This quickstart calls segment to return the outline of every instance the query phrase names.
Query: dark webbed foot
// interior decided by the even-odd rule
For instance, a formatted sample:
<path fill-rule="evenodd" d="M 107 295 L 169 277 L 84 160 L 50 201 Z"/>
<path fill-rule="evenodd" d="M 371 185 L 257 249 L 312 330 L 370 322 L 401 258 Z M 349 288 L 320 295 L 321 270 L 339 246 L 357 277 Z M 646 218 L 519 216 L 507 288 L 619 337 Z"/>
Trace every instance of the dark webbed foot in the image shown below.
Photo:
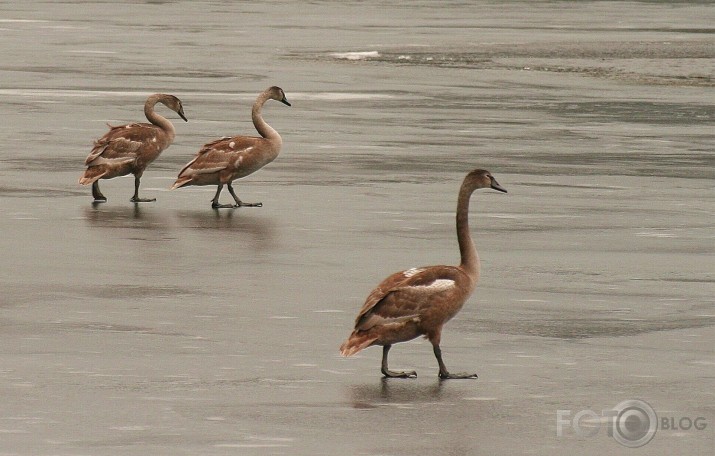
<path fill-rule="evenodd" d="M 254 203 L 249 203 L 242 202 L 238 203 L 231 207 L 239 208 L 237 207 L 263 207 L 262 202 Z"/>
<path fill-rule="evenodd" d="M 461 373 L 453 374 L 448 372 L 444 372 L 440 371 L 439 373 L 439 377 L 441 380 L 452 379 L 477 379 L 478 375 L 475 373 L 472 374 L 468 373 Z"/>
<path fill-rule="evenodd" d="M 212 206 L 210 206 L 214 209 L 227 208 L 234 208 L 237 207 L 231 204 L 221 204 L 217 202 L 213 201 L 212 202 Z"/>
<path fill-rule="evenodd" d="M 230 182 L 227 186 L 230 193 L 234 199 L 235 203 L 236 203 L 234 207 L 262 207 L 262 203 L 261 202 L 257 203 L 246 203 L 240 200 L 236 194 Z"/>
<path fill-rule="evenodd" d="M 135 191 L 132 198 L 129 200 L 134 203 L 147 202 L 152 202 L 156 201 L 156 198 L 147 199 L 141 198 L 139 196 L 140 179 L 140 175 L 135 175 L 135 185 L 134 187 Z"/>
<path fill-rule="evenodd" d="M 130 202 L 136 203 L 149 202 L 155 202 L 156 200 L 156 198 L 140 198 L 136 196 L 135 196 L 130 199 Z"/>
<path fill-rule="evenodd" d="M 416 371 L 395 371 L 384 369 L 380 370 L 385 378 L 416 378 L 417 376 Z"/>
<path fill-rule="evenodd" d="M 388 368 L 388 354 L 392 346 L 388 344 L 383 346 L 383 353 L 381 367 L 381 371 L 385 378 L 416 378 L 417 376 L 416 371 L 393 371 Z"/>
<path fill-rule="evenodd" d="M 93 203 L 103 203 L 107 201 L 107 199 L 101 192 L 99 188 L 99 183 L 100 182 L 96 181 L 92 184 L 92 195 L 94 199 Z"/>
<path fill-rule="evenodd" d="M 464 373 L 452 374 L 448 371 L 443 361 L 442 356 L 441 350 L 437 342 L 433 342 L 433 350 L 439 365 L 439 378 L 443 380 L 450 379 L 474 379 L 478 378 L 477 374 Z"/>

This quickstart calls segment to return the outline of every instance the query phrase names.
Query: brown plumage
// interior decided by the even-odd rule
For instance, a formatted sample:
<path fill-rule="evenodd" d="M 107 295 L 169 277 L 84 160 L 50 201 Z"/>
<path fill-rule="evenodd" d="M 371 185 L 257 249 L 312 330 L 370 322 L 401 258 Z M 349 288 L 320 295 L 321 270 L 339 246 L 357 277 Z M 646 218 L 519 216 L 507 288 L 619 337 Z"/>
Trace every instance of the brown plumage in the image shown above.
<path fill-rule="evenodd" d="M 395 273 L 389 276 L 370 293 L 356 319 L 354 330 L 340 348 L 342 356 L 350 356 L 369 346 L 383 345 L 382 372 L 385 377 L 416 377 L 416 372 L 396 372 L 388 369 L 387 357 L 392 344 L 407 341 L 423 335 L 431 342 L 439 365 L 439 377 L 443 379 L 454 378 L 477 378 L 477 374 L 450 374 L 445 366 L 441 355 L 440 342 L 443 325 L 457 314 L 474 289 L 479 278 L 480 268 L 479 258 L 469 230 L 468 221 L 470 197 L 475 189 L 490 188 L 506 193 L 488 171 L 477 169 L 466 176 L 459 190 L 456 219 L 457 236 L 462 262 L 457 266 L 433 266 L 411 269 Z"/>
<path fill-rule="evenodd" d="M 92 184 L 92 192 L 95 202 L 104 202 L 108 199 L 99 191 L 98 179 L 108 179 L 129 174 L 135 175 L 135 190 L 131 202 L 142 202 L 155 201 L 155 199 L 141 199 L 138 195 L 141 176 L 148 165 L 153 161 L 173 142 L 175 135 L 175 130 L 171 122 L 154 111 L 155 103 L 161 103 L 177 113 L 186 122 L 181 101 L 173 95 L 161 94 L 153 94 L 147 98 L 144 108 L 145 117 L 152 123 L 134 123 L 117 126 L 109 125 L 110 129 L 104 136 L 95 141 L 93 149 L 85 161 L 87 168 L 78 182 L 82 185 Z"/>
<path fill-rule="evenodd" d="M 217 190 L 212 202 L 212 208 L 225 208 L 245 206 L 262 206 L 262 203 L 245 203 L 240 200 L 234 191 L 232 184 L 234 180 L 251 174 L 274 160 L 279 154 L 282 144 L 282 137 L 262 119 L 261 110 L 265 102 L 271 99 L 279 101 L 291 107 L 281 88 L 273 86 L 267 89 L 258 96 L 252 108 L 252 119 L 254 126 L 261 137 L 240 136 L 226 137 L 207 143 L 200 149 L 195 158 L 188 163 L 180 172 L 177 179 L 171 189 L 194 185 L 217 185 Z M 235 205 L 227 204 L 219 204 L 219 196 L 225 184 L 235 201 Z"/>

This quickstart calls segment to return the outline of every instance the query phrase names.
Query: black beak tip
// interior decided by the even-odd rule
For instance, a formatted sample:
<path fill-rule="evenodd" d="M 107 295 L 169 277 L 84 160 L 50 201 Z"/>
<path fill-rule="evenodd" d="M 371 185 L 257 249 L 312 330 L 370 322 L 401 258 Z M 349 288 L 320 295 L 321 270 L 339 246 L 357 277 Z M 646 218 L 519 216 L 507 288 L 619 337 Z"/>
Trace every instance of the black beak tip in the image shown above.
<path fill-rule="evenodd" d="M 285 98 L 281 100 L 281 102 L 288 106 L 291 106 L 291 103 L 288 102 L 287 99 L 285 99 Z"/>

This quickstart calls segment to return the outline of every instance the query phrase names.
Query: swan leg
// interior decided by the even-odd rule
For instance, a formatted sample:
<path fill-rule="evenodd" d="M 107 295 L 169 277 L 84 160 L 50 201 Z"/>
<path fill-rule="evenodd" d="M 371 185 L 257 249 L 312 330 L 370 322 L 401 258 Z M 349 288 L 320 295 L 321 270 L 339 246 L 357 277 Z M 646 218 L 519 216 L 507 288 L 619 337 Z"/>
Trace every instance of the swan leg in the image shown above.
<path fill-rule="evenodd" d="M 461 373 L 455 374 L 449 373 L 443 361 L 441 351 L 439 344 L 433 344 L 433 350 L 438 362 L 439 366 L 439 378 L 443 380 L 446 379 L 474 379 L 478 378 L 477 374 Z"/>
<path fill-rule="evenodd" d="M 95 203 L 102 203 L 107 201 L 107 199 L 101 192 L 99 188 L 99 182 L 98 180 L 92 183 L 92 194 Z"/>
<path fill-rule="evenodd" d="M 381 371 L 384 376 L 388 378 L 416 378 L 417 376 L 416 371 L 392 371 L 388 369 L 388 353 L 391 348 L 390 344 L 383 346 L 383 354 L 382 358 Z"/>
<path fill-rule="evenodd" d="M 213 199 L 211 200 L 212 204 L 212 208 L 216 209 L 223 208 L 233 208 L 234 206 L 230 204 L 220 204 L 219 201 L 219 196 L 223 188 L 223 184 L 218 184 L 217 189 L 217 191 Z"/>
<path fill-rule="evenodd" d="M 236 194 L 230 182 L 229 184 L 227 184 L 228 189 L 234 199 L 236 203 L 234 207 L 262 207 L 262 203 L 261 202 L 255 203 L 246 203 L 241 201 Z"/>
<path fill-rule="evenodd" d="M 140 176 L 136 175 L 135 176 L 135 189 L 134 194 L 130 201 L 135 203 L 144 202 L 152 202 L 156 201 L 156 198 L 147 199 L 143 199 L 139 197 Z"/>

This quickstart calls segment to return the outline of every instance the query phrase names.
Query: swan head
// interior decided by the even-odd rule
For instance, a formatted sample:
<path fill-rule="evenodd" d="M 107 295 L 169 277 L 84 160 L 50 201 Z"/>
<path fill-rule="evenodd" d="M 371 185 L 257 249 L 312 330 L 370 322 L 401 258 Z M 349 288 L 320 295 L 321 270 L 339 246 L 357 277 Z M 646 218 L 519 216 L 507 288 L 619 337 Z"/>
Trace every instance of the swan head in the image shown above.
<path fill-rule="evenodd" d="M 188 121 L 184 114 L 182 103 L 176 96 L 170 95 L 162 94 L 158 101 L 160 102 L 170 109 L 177 113 L 184 121 Z"/>
<path fill-rule="evenodd" d="M 292 106 L 291 105 L 286 98 L 284 91 L 279 87 L 273 86 L 266 90 L 268 94 L 270 99 L 274 99 L 288 106 Z"/>
<path fill-rule="evenodd" d="M 473 190 L 484 188 L 490 188 L 502 192 L 507 193 L 507 190 L 499 184 L 489 171 L 481 169 L 475 169 L 466 175 L 463 185 L 467 185 Z"/>

